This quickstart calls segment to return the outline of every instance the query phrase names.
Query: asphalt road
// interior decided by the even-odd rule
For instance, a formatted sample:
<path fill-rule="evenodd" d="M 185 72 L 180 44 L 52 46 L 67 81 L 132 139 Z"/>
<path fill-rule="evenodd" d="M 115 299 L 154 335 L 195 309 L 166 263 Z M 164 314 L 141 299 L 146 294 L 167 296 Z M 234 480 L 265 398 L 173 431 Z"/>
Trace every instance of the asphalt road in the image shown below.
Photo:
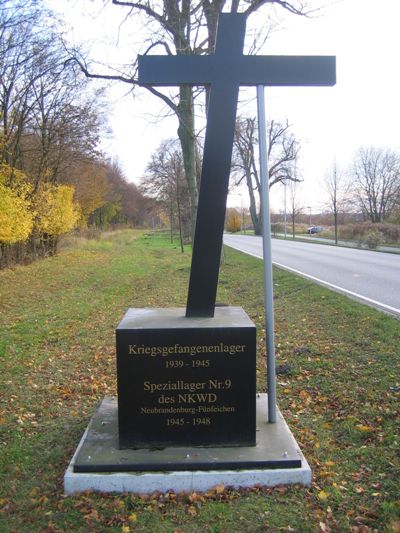
<path fill-rule="evenodd" d="M 346 294 L 367 304 L 395 315 L 400 319 L 400 254 L 395 254 L 299 242 L 288 240 L 272 239 L 272 259 L 274 264 Z M 224 239 L 225 244 L 254 256 L 262 258 L 262 238 L 254 236 L 234 235 L 225 234 Z"/>

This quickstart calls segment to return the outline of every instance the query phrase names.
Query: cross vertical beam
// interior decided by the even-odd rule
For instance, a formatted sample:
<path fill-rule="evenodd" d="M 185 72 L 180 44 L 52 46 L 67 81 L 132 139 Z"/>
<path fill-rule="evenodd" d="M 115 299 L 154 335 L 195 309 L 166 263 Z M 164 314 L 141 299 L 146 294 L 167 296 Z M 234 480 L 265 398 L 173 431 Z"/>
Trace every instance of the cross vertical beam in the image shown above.
<path fill-rule="evenodd" d="M 196 225 L 193 248 L 186 313 L 186 317 L 213 317 L 214 313 L 224 229 L 226 207 L 236 118 L 239 84 L 237 80 L 232 80 L 228 78 L 211 85 L 209 99 L 207 122 Z M 227 26 L 226 19 L 220 22 L 217 35 L 215 57 L 217 61 L 228 62 L 242 54 L 245 32 L 245 18 L 235 18 L 235 24 Z M 231 68 L 236 68 L 232 63 Z"/>

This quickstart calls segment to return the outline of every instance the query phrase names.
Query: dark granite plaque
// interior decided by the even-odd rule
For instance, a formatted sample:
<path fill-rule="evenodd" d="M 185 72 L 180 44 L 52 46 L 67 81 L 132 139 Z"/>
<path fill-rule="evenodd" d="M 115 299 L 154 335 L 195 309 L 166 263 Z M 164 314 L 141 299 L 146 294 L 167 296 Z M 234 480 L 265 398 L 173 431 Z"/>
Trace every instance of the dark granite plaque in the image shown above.
<path fill-rule="evenodd" d="M 256 392 L 255 388 L 256 342 L 256 328 L 244 311 L 237 307 L 217 307 L 214 318 L 185 318 L 185 309 L 176 308 L 162 309 L 129 309 L 116 330 L 117 344 L 118 401 L 119 443 L 120 448 L 155 448 L 169 446 L 255 446 Z"/>

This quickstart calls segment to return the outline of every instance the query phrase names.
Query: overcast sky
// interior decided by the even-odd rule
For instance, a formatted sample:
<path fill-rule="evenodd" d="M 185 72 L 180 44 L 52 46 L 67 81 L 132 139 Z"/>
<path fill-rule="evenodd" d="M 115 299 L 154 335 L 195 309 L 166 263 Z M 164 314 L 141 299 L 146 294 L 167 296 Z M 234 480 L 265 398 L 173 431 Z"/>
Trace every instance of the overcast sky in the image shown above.
<path fill-rule="evenodd" d="M 292 126 L 292 130 L 301 143 L 301 158 L 299 166 L 304 180 L 301 191 L 303 205 L 318 211 L 324 200 L 320 182 L 335 160 L 344 168 L 349 164 L 356 149 L 361 145 L 387 146 L 400 150 L 400 31 L 400 0 L 342 0 L 330 2 L 328 6 L 315 17 L 307 19 L 290 15 L 284 16 L 279 31 L 274 32 L 262 53 L 282 55 L 335 55 L 337 59 L 337 85 L 332 88 L 266 88 L 266 106 L 268 118 L 283 120 L 287 118 Z M 160 108 L 158 99 L 140 89 L 135 99 L 124 94 L 128 91 L 127 85 L 113 89 L 109 96 L 110 106 L 109 110 L 113 136 L 104 145 L 109 153 L 118 157 L 129 180 L 136 181 L 142 176 L 150 155 L 163 139 L 176 136 L 177 123 L 175 117 L 161 121 L 155 118 Z M 116 49 L 122 60 L 132 54 L 140 40 L 140 33 L 128 35 L 123 31 L 118 34 L 118 26 L 126 12 L 121 7 L 109 6 L 103 10 L 103 0 L 48 0 L 49 5 L 61 12 L 76 41 L 90 40 L 93 51 L 106 62 L 117 59 Z M 277 185 L 271 193 L 272 208 L 278 211 L 282 208 L 282 187 Z M 232 195 L 230 204 L 240 204 L 240 197 Z M 251 115 L 256 113 L 255 106 L 247 110 Z M 244 192 L 241 200 L 245 206 L 247 202 Z"/>

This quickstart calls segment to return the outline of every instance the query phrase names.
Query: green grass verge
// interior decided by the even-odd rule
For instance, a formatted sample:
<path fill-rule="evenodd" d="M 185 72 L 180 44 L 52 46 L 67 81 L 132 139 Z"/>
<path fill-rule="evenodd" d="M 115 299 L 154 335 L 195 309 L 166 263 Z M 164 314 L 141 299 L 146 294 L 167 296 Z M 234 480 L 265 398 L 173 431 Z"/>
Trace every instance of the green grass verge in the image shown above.
<path fill-rule="evenodd" d="M 357 533 L 372 531 L 400 531 L 399 486 L 399 321 L 284 271 L 274 270 L 279 405 L 313 469 L 313 486 L 235 491 L 219 486 L 205 494 L 155 494 L 148 496 L 84 494 L 65 498 L 62 488 L 63 474 L 99 398 L 116 392 L 114 343 L 114 329 L 128 307 L 185 306 L 189 269 L 190 250 L 180 253 L 178 243 L 170 244 L 167 238 L 146 232 L 122 231 L 94 240 L 76 242 L 57 256 L 23 267 L 0 272 L 0 346 L 1 370 L 0 441 L 0 532 L 72 532 L 122 531 L 167 532 L 350 531 Z M 262 285 L 262 262 L 226 248 L 217 297 L 220 302 L 243 306 L 258 326 L 258 390 L 265 390 L 265 357 Z"/>

